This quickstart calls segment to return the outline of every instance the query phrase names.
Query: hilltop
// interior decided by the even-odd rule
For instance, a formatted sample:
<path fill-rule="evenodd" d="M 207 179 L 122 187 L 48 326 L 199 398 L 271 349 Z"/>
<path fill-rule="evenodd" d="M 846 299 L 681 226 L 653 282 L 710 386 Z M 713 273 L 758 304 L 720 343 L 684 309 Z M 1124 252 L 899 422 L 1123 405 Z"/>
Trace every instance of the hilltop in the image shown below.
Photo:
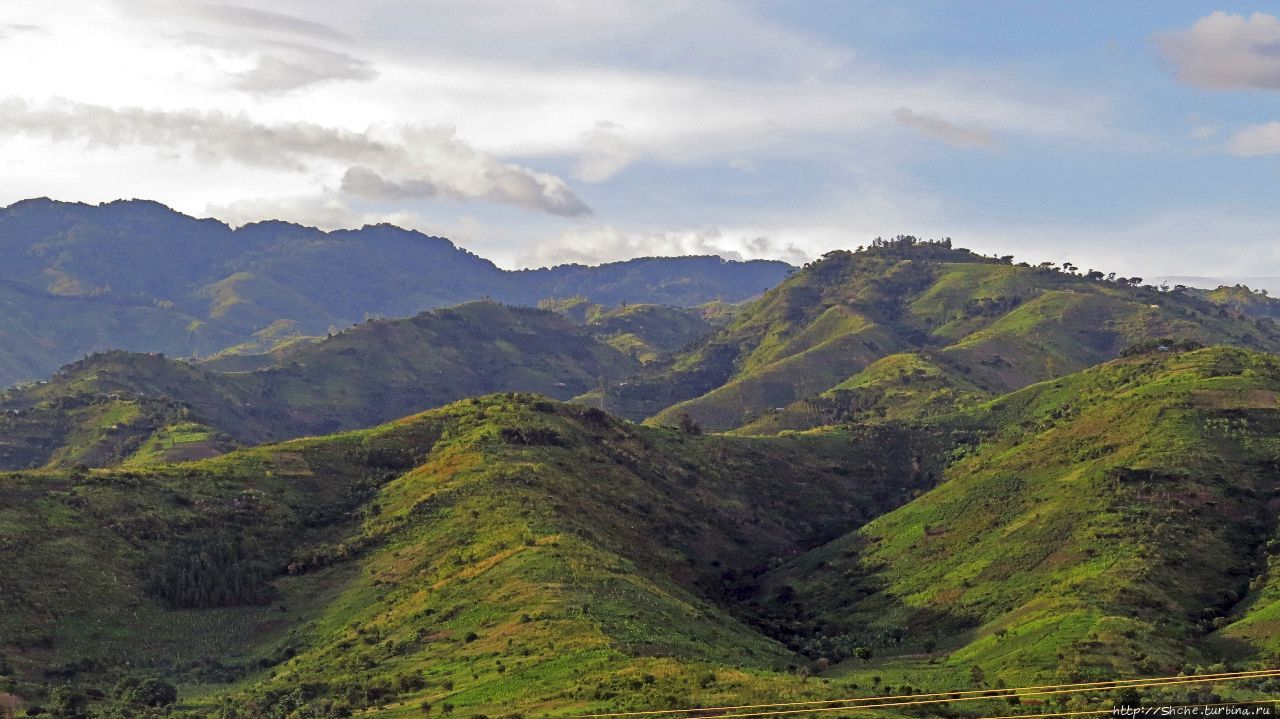
<path fill-rule="evenodd" d="M 195 463 L 144 468 L 16 474 L 0 480 L 0 545 L 14 548 L 6 575 L 24 578 L 0 595 L 0 657 L 12 671 L 11 691 L 38 700 L 48 683 L 68 682 L 86 692 L 111 686 L 122 674 L 162 675 L 211 709 L 214 694 L 239 696 L 230 706 L 275 711 L 302 705 L 357 708 L 391 702 L 448 703 L 476 710 L 595 705 L 626 696 L 629 703 L 688 702 L 715 695 L 734 696 L 744 684 L 760 694 L 796 683 L 786 667 L 797 660 L 783 645 L 751 629 L 732 614 L 726 586 L 843 534 L 931 485 L 937 475 L 917 463 L 924 446 L 901 440 L 891 450 L 837 436 L 767 440 L 698 436 L 622 423 L 599 411 L 524 394 L 475 398 L 369 430 L 258 447 Z"/>
<path fill-rule="evenodd" d="M 1120 356 L 1127 349 L 1148 342 L 1226 344 L 1266 351 L 1280 350 L 1280 328 L 1269 319 L 1246 315 L 1226 293 L 1204 297 L 1185 290 L 1163 291 L 1141 281 L 1063 265 L 1014 263 L 1012 257 L 987 257 L 940 242 L 901 237 L 854 251 L 834 251 L 801 269 L 737 314 L 733 320 L 670 360 L 583 398 L 627 417 L 669 425 L 686 413 L 707 429 L 767 433 L 853 421 L 924 416 L 952 411 L 1044 380 L 1059 377 Z"/>
<path fill-rule="evenodd" d="M 480 299 L 530 306 L 545 298 L 581 295 L 609 307 L 626 302 L 693 306 L 715 300 L 741 301 L 774 286 L 793 268 L 778 261 L 733 262 L 714 257 L 644 258 L 595 266 L 570 265 L 508 272 L 444 239 L 384 224 L 330 232 L 279 221 L 258 222 L 234 229 L 217 220 L 192 218 L 154 202 L 135 200 L 92 205 L 35 198 L 0 209 L 0 251 L 7 259 L 0 271 L 0 303 L 8 308 L 0 319 L 0 386 L 46 377 L 61 365 L 93 352 L 116 349 L 164 353 L 179 357 L 208 356 L 232 347 L 262 340 L 260 335 L 321 336 L 372 317 L 400 317 Z"/>
<path fill-rule="evenodd" d="M 290 326 L 274 325 L 249 344 L 192 364 L 147 354 L 108 353 L 71 364 L 42 385 L 12 390 L 1 398 L 0 467 L 94 465 L 210 456 L 234 446 L 362 427 L 468 396 L 495 391 L 531 391 L 582 402 L 631 419 L 672 426 L 690 421 L 707 430 L 763 435 L 849 423 L 913 421 L 972 407 L 1011 391 L 1147 348 L 1225 344 L 1271 351 L 1280 350 L 1280 328 L 1261 313 L 1275 301 L 1240 287 L 1205 293 L 1145 286 L 1139 278 L 1117 278 L 1068 266 L 1014 264 L 1011 257 L 989 258 L 943 243 L 901 238 L 851 252 L 835 251 L 792 275 L 755 302 L 684 307 L 630 303 L 609 307 L 579 294 L 540 302 L 543 309 L 512 308 L 484 302 L 419 314 L 406 320 L 373 320 L 330 336 L 294 336 Z"/>

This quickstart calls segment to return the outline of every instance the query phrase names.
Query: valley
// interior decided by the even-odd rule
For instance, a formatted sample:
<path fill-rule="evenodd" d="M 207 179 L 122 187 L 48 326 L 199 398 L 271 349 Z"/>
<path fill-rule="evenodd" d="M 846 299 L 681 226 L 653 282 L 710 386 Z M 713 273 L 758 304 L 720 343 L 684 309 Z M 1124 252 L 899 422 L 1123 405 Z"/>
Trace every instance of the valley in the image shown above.
<path fill-rule="evenodd" d="M 748 304 L 607 306 L 578 295 L 527 308 L 478 301 L 395 320 L 373 319 L 338 333 L 200 360 L 119 351 L 93 355 L 0 397 L 0 544 L 10 578 L 0 599 L 0 689 L 29 703 L 94 705 L 104 716 L 269 717 L 386 716 L 552 716 L 961 691 L 1261 669 L 1274 659 L 1280 442 L 1280 331 L 1237 292 L 1202 295 L 984 257 L 943 244 L 899 238 L 817 260 Z M 1280 681 L 1265 674 L 1213 686 L 1211 695 L 1246 701 L 1265 696 Z M 177 704 L 148 708 L 128 686 L 145 678 L 176 688 Z M 1147 701 L 1205 701 L 1208 684 L 1143 688 Z M 1029 705 L 1067 712 L 1114 693 L 1050 695 Z M 1013 700 L 978 698 L 954 707 L 955 717 L 1009 710 Z"/>

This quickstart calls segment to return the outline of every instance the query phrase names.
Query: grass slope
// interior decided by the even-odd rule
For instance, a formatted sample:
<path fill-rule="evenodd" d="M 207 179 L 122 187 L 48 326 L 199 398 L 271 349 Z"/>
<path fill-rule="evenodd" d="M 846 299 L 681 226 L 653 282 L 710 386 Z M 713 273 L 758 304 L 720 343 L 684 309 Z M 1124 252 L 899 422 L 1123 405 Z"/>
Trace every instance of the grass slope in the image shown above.
<path fill-rule="evenodd" d="M 96 355 L 66 367 L 47 383 L 11 390 L 0 399 L 0 466 L 12 468 L 83 463 L 104 466 L 142 451 L 150 435 L 176 422 L 195 422 L 234 441 L 252 443 L 370 425 L 472 395 L 511 390 L 535 391 L 564 400 L 636 369 L 638 363 L 551 312 L 479 302 L 399 320 L 371 321 L 316 343 L 299 343 L 281 351 L 274 365 L 252 372 L 223 372 L 158 356 L 119 352 Z M 126 406 L 147 407 L 136 420 L 124 421 L 110 414 Z M 155 443 L 148 444 L 143 456 L 154 456 Z"/>
<path fill-rule="evenodd" d="M 1109 279 L 1100 272 L 1084 274 L 984 257 L 943 244 L 900 238 L 854 252 L 834 251 L 790 277 L 717 332 L 671 361 L 606 389 L 603 405 L 626 416 L 672 425 L 686 412 L 708 429 L 762 431 L 808 428 L 855 418 L 905 416 L 904 406 L 931 413 L 953 409 L 1112 359 L 1133 344 L 1163 338 L 1274 351 L 1280 348 L 1280 331 L 1269 319 L 1253 318 L 1184 291 L 1166 292 L 1134 283 L 1134 278 Z M 895 363 L 918 364 L 906 372 L 925 381 L 888 392 L 877 363 L 896 355 Z"/>
<path fill-rule="evenodd" d="M 1222 347 L 1183 353 L 1158 353 L 1132 357 L 1024 389 L 936 422 L 935 426 L 958 440 L 942 484 L 909 504 L 766 575 L 758 599 L 761 625 L 812 655 L 846 661 L 858 646 L 873 650 L 881 667 L 908 666 L 926 659 L 935 670 L 985 677 L 986 684 L 1166 674 L 1223 661 L 1268 660 L 1274 650 L 1277 468 L 1280 456 L 1280 361 L 1269 355 Z M 859 671 L 860 662 L 851 659 L 844 667 Z"/>
<path fill-rule="evenodd" d="M 730 310 L 725 303 L 712 303 L 699 307 L 681 307 L 647 304 L 626 304 L 610 309 L 580 295 L 567 298 L 553 298 L 539 302 L 539 307 L 557 312 L 586 327 L 592 335 L 646 365 L 666 359 L 672 354 L 691 345 L 708 334 Z"/>
<path fill-rule="evenodd" d="M 373 705 L 393 716 L 419 714 L 422 701 L 483 712 L 684 704 L 744 696 L 813 695 L 827 683 L 803 683 L 787 667 L 802 660 L 728 611 L 743 580 L 852 529 L 931 484 L 934 476 L 917 461 L 927 449 L 910 443 L 858 442 L 842 435 L 760 439 L 693 436 L 621 423 L 596 410 L 525 395 L 496 395 L 466 401 L 370 430 L 263 446 L 189 464 L 15 474 L 0 479 L 0 545 L 12 579 L 0 597 L 0 655 L 14 673 L 0 689 L 39 702 L 51 684 L 102 689 L 123 674 L 159 674 L 179 684 L 195 716 L 281 716 L 305 704 L 324 715 Z"/>

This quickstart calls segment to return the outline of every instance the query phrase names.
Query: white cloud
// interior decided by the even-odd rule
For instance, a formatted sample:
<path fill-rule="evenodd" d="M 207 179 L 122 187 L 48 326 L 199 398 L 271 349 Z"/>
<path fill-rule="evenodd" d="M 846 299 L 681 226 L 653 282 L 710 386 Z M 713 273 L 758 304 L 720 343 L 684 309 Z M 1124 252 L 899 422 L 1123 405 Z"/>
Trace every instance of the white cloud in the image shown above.
<path fill-rule="evenodd" d="M 369 63 L 348 54 L 301 45 L 280 43 L 269 46 L 267 50 L 256 54 L 249 69 L 234 74 L 231 84 L 235 88 L 256 93 L 268 94 L 285 93 L 325 82 L 346 80 L 353 81 L 370 81 L 378 74 Z"/>
<path fill-rule="evenodd" d="M 328 25 L 286 13 L 244 6 L 167 0 L 135 0 L 117 4 L 124 16 L 188 49 L 205 48 L 213 53 L 212 61 L 226 74 L 226 86 L 257 95 L 285 94 L 315 85 L 335 81 L 370 81 L 378 74 L 368 61 L 350 53 L 351 37 Z"/>
<path fill-rule="evenodd" d="M 1132 146 L 1132 138 L 1112 128 L 1111 102 L 1106 94 L 1027 83 L 1002 70 L 894 69 L 764 17 L 759 4 L 684 0 L 568 2 L 561 0 L 380 0 L 374 3 L 315 3 L 304 0 L 241 0 L 244 6 L 164 0 L 75 3 L 68 0 L 8 0 L 5 21 L 46 26 L 45 33 L 18 33 L 0 41 L 0 67 L 24 67 L 5 78 L 4 93 L 24 101 L 0 105 L 0 186 L 5 200 L 40 194 L 97 201 L 118 196 L 152 197 L 192 213 L 208 211 L 237 223 L 277 216 L 324 227 L 349 226 L 407 210 L 407 220 L 474 235 L 466 244 L 508 266 L 671 252 L 709 252 L 793 259 L 899 232 L 956 234 L 955 218 L 938 213 L 911 174 L 920 143 L 894 129 L 894 111 L 908 107 L 910 128 L 961 146 L 989 147 L 999 140 Z M 586 205 L 559 176 L 607 183 L 589 190 L 602 219 L 564 219 L 585 213 Z M 529 237 L 549 238 L 527 249 L 519 241 Z M 833 198 L 834 187 L 855 187 L 857 191 Z M 457 198 L 492 201 L 450 206 Z"/>
<path fill-rule="evenodd" d="M 1040 221 L 1033 217 L 977 217 L 911 194 L 878 194 L 869 187 L 869 197 L 851 196 L 847 205 L 833 205 L 824 212 L 799 211 L 788 216 L 748 217 L 742 226 L 694 229 L 645 229 L 614 224 L 581 227 L 537 241 L 523 255 L 499 264 L 509 267 L 536 267 L 568 262 L 594 263 L 647 255 L 715 254 L 732 259 L 778 259 L 799 265 L 832 249 L 852 249 L 876 237 L 909 234 L 927 238 L 952 237 L 955 244 L 988 255 L 1014 254 L 1017 262 L 1070 261 L 1078 266 L 1151 279 L 1164 275 L 1244 276 L 1261 274 L 1280 264 L 1280 244 L 1276 243 L 1280 215 L 1232 205 L 1209 205 L 1135 214 L 1128 218 L 1094 222 Z"/>
<path fill-rule="evenodd" d="M 20 23 L 0 23 L 0 40 L 8 36 L 37 32 L 41 30 L 40 26 L 34 24 Z"/>
<path fill-rule="evenodd" d="M 463 55 L 478 59 L 516 61 L 543 67 L 625 67 L 662 74 L 772 80 L 820 77 L 844 67 L 853 57 L 849 48 L 827 43 L 769 20 L 744 3 L 727 0 L 593 0 L 589 3 L 546 0 L 380 0 L 373 20 L 364 3 L 335 3 L 313 9 L 314 3 L 294 5 L 326 16 L 328 24 L 341 27 L 360 26 L 374 29 L 380 38 L 423 56 Z"/>
<path fill-rule="evenodd" d="M 434 234 L 424 219 L 415 213 L 405 211 L 391 212 L 367 212 L 354 209 L 340 197 L 330 193 L 315 195 L 290 197 L 236 200 L 225 204 L 211 204 L 207 211 L 213 216 L 233 226 L 238 226 L 267 219 L 276 219 L 320 228 L 326 230 L 359 228 L 365 225 L 388 223 L 401 227 Z"/>
<path fill-rule="evenodd" d="M 21 99 L 0 100 L 0 134 L 44 138 L 59 142 L 76 141 L 107 147 L 146 146 L 167 150 L 188 149 L 196 158 L 211 162 L 230 160 L 243 164 L 295 172 L 312 172 L 336 166 L 345 171 L 343 188 L 359 196 L 372 198 L 441 196 L 461 200 L 484 199 L 562 215 L 579 215 L 590 211 L 559 178 L 501 161 L 458 140 L 450 127 L 372 127 L 360 133 L 303 122 L 269 125 L 253 121 L 243 114 L 232 115 L 214 110 L 157 111 L 140 108 L 115 108 L 57 100 L 36 108 Z"/>
<path fill-rule="evenodd" d="M 903 107 L 894 111 L 894 118 L 900 123 L 933 138 L 938 139 L 956 148 L 965 149 L 979 148 L 993 150 L 998 148 L 998 143 L 987 129 L 961 127 L 936 116 L 917 113 L 908 108 Z"/>
<path fill-rule="evenodd" d="M 1166 33 L 1157 39 L 1165 57 L 1175 66 L 1178 78 L 1187 84 L 1208 89 L 1247 89 L 1280 90 L 1280 19 L 1272 15 L 1255 13 L 1248 17 L 1218 11 L 1196 21 L 1189 29 Z"/>
<path fill-rule="evenodd" d="M 747 232 L 725 231 L 718 229 L 693 229 L 658 231 L 627 231 L 613 226 L 601 225 L 591 227 L 575 228 L 537 243 L 518 261 L 521 266 L 549 266 L 568 263 L 595 264 L 646 256 L 716 255 L 729 259 L 780 259 L 794 263 L 804 263 L 810 256 L 792 244 Z"/>
<path fill-rule="evenodd" d="M 870 146 L 884 146 L 884 119 L 900 107 L 927 108 L 958 128 L 982 128 L 991 133 L 1086 141 L 1115 139 L 1105 98 L 1019 84 L 990 72 L 898 72 L 852 61 L 851 52 L 779 26 L 734 3 L 666 0 L 644 3 L 609 0 L 586 4 L 545 0 L 513 5 L 495 0 L 324 4 L 278 1 L 252 9 L 156 2 L 114 15 L 98 6 L 87 12 L 58 2 L 24 3 L 30 19 L 55 18 L 60 29 L 53 37 L 0 53 L 0 65 L 20 63 L 32 71 L 6 80 L 8 94 L 30 98 L 58 95 L 100 105 L 251 110 L 259 119 L 286 123 L 317 117 L 334 126 L 360 130 L 375 122 L 454 126 L 460 138 L 490 154 L 513 157 L 551 157 L 580 165 L 584 177 L 606 177 L 629 157 L 681 164 L 761 159 L 760 154 L 818 156 L 829 152 L 832 137 L 865 138 Z M 625 133 L 597 127 L 602 118 L 625 124 Z M 73 59 L 93 55 L 93 64 Z"/>
<path fill-rule="evenodd" d="M 228 26 L 240 32 L 248 31 L 253 33 L 274 32 L 320 40 L 341 40 L 349 37 L 332 26 L 287 13 L 238 5 L 200 2 L 180 2 L 160 0 L 132 0 L 132 2 L 122 2 L 120 6 L 146 12 L 153 16 L 161 15 L 170 17 L 184 15 L 194 20 L 206 20 Z"/>
<path fill-rule="evenodd" d="M 625 168 L 637 159 L 637 152 L 621 134 L 621 126 L 611 122 L 602 121 L 597 123 L 595 128 L 582 134 L 583 153 L 576 166 L 575 175 L 583 181 L 595 183 L 609 179 Z"/>
<path fill-rule="evenodd" d="M 1228 141 L 1225 149 L 1231 154 L 1242 157 L 1249 157 L 1280 154 L 1280 122 L 1273 121 L 1268 123 L 1250 126 L 1236 132 Z"/>
<path fill-rule="evenodd" d="M 976 223 L 970 218 L 954 217 L 946 223 L 956 244 L 990 254 L 1014 254 L 1017 261 L 1070 261 L 1079 267 L 1147 278 L 1172 275 L 1243 276 L 1263 274 L 1280 264 L 1280 244 L 1276 243 L 1280 216 L 1255 207 L 1210 204 L 1136 214 L 1128 218 L 1093 222 L 1077 221 L 1036 222 L 1019 219 Z"/>

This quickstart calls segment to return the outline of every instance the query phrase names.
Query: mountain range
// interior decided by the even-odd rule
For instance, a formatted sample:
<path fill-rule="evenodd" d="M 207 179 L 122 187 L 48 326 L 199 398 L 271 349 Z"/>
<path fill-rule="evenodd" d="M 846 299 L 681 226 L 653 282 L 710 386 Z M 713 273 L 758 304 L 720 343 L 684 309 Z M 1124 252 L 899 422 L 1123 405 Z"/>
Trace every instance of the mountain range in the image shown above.
<path fill-rule="evenodd" d="M 1237 287 L 1212 291 L 1162 291 L 1129 278 L 1109 279 L 992 257 L 904 237 L 856 252 L 836 251 L 795 273 L 754 303 L 683 308 L 638 303 L 609 309 L 580 295 L 525 309 L 480 301 L 399 320 L 371 320 L 331 336 L 280 342 L 267 352 L 218 354 L 198 363 L 148 353 L 107 352 L 70 364 L 45 383 L 11 389 L 0 397 L 0 467 L 16 468 L 83 463 L 98 466 L 131 459 L 197 457 L 233 446 L 368 426 L 469 396 L 501 391 L 527 391 L 587 403 L 628 419 L 675 426 L 685 417 L 707 430 L 765 434 L 835 425 L 854 420 L 908 419 L 949 413 L 1116 357 L 1150 342 L 1181 346 L 1224 344 L 1280 352 L 1280 331 L 1270 318 L 1280 302 Z"/>
<path fill-rule="evenodd" d="M 792 268 L 785 263 L 769 261 L 733 262 L 714 257 L 644 258 L 592 267 L 573 265 L 509 272 L 440 238 L 385 225 L 330 232 L 279 221 L 258 222 L 234 229 L 214 219 L 196 219 L 150 201 L 119 201 L 96 205 L 33 199 L 0 208 L 0 308 L 0 386 L 43 378 L 60 366 L 92 352 L 113 349 L 161 352 L 181 357 L 206 356 L 237 347 L 264 348 L 291 337 L 326 334 L 373 317 L 400 317 L 481 298 L 530 307 L 543 299 L 581 296 L 610 307 L 624 302 L 690 306 L 718 300 L 733 302 L 752 297 L 777 284 Z"/>
<path fill-rule="evenodd" d="M 1268 699 L 1280 688 L 1277 678 L 1007 699 L 1003 688 L 1273 667 L 1280 650 L 1280 337 L 1275 300 L 1242 287 L 1161 289 L 1136 278 L 980 255 L 942 242 L 899 237 L 825 255 L 744 302 L 607 297 L 578 289 L 548 293 L 538 307 L 475 301 L 179 359 L 151 352 L 98 352 L 0 396 L 0 550 L 0 693 L 58 716 L 313 717 L 348 716 L 556 716 L 756 704 L 942 692 L 990 692 L 944 710 L 955 717 L 1091 710 L 1114 703 Z"/>

